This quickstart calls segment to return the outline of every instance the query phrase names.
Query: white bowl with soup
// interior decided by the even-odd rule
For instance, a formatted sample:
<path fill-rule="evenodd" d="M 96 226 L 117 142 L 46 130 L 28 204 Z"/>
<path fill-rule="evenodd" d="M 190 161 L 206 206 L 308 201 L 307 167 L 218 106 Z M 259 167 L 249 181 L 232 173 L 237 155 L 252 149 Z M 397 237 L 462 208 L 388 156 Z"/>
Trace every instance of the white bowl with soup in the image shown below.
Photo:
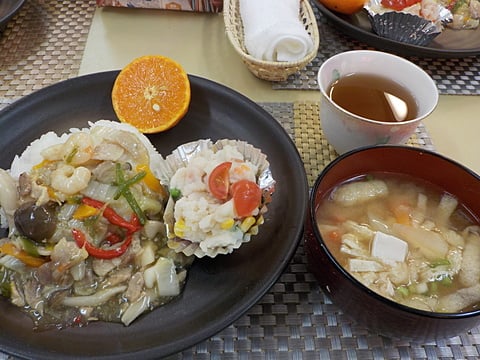
<path fill-rule="evenodd" d="M 351 317 L 373 331 L 386 336 L 419 340 L 447 338 L 469 330 L 480 323 L 480 180 L 477 174 L 457 163 L 437 153 L 407 146 L 381 145 L 354 150 L 338 157 L 323 170 L 315 183 L 309 203 L 309 214 L 306 226 L 306 250 L 309 267 L 328 296 Z"/>
<path fill-rule="evenodd" d="M 425 71 L 411 62 L 398 56 L 379 51 L 367 50 L 355 50 L 337 54 L 326 60 L 321 66 L 318 73 L 318 82 L 321 95 L 320 116 L 321 127 L 328 141 L 339 154 L 359 147 L 382 144 L 404 144 L 411 137 L 419 123 L 433 112 L 438 102 L 438 92 L 435 82 Z"/>

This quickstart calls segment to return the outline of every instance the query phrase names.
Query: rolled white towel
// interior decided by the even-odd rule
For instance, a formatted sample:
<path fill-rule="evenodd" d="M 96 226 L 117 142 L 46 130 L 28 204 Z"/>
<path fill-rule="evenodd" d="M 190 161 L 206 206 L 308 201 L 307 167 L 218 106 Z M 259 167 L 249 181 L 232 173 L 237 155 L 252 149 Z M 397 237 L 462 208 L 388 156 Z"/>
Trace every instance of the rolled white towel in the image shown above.
<path fill-rule="evenodd" d="M 300 8 L 300 4 L 299 0 L 240 0 L 239 4 L 240 8 L 240 14 L 243 21 L 245 45 L 249 54 L 257 59 L 271 61 L 285 61 L 292 62 L 300 60 L 312 51 L 314 45 L 312 40 L 301 21 L 299 16 Z"/>

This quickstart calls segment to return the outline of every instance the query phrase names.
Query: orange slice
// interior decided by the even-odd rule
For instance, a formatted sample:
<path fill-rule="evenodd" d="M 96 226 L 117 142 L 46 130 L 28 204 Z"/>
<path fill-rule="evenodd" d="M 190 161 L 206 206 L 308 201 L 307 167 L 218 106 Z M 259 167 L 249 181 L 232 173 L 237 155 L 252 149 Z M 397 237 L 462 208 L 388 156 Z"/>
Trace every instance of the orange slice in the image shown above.
<path fill-rule="evenodd" d="M 365 4 L 366 0 L 319 0 L 323 5 L 331 10 L 341 13 L 350 15 L 355 13 L 361 10 Z"/>
<path fill-rule="evenodd" d="M 189 107 L 191 96 L 189 79 L 187 74 L 179 64 L 170 58 L 158 55 L 149 55 L 137 58 L 122 69 L 116 79 L 111 94 L 114 111 L 121 122 L 131 124 L 143 133 L 154 133 L 168 130 L 177 124 L 185 115 Z"/>

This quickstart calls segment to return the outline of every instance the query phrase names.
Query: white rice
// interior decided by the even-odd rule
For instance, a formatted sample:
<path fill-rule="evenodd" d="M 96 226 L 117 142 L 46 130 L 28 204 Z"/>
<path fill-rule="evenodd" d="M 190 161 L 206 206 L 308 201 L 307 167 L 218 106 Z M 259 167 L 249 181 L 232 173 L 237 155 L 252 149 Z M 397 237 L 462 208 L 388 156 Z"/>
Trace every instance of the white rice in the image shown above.
<path fill-rule="evenodd" d="M 154 174 L 158 172 L 159 165 L 162 160 L 161 156 L 147 137 L 137 129 L 129 124 L 106 120 L 99 120 L 95 122 L 89 122 L 89 127 L 80 129 L 78 128 L 72 128 L 66 133 L 59 135 L 52 131 L 44 134 L 30 144 L 23 152 L 20 156 L 16 155 L 13 161 L 9 172 L 14 179 L 18 179 L 21 173 L 30 171 L 32 167 L 42 162 L 43 158 L 41 155 L 41 151 L 51 146 L 63 143 L 66 141 L 70 134 L 81 131 L 85 132 L 89 132 L 92 127 L 97 126 L 109 127 L 129 132 L 135 134 L 144 145 L 149 153 L 150 159 L 150 167 Z"/>
<path fill-rule="evenodd" d="M 216 166 L 226 161 L 234 161 L 230 170 L 230 180 L 234 182 L 242 179 L 247 179 L 251 181 L 256 181 L 257 166 L 243 158 L 245 157 L 234 147 L 227 146 L 215 152 L 211 149 L 203 150 L 192 157 L 186 167 L 178 169 L 170 181 L 170 186 L 181 191 L 182 197 L 175 203 L 174 214 L 176 225 L 181 227 L 181 238 L 198 244 L 203 253 L 213 257 L 219 253 L 229 253 L 238 248 L 244 242 L 249 240 L 250 236 L 245 234 L 237 225 L 226 229 L 221 226 L 228 220 L 241 221 L 237 218 L 232 198 L 225 202 L 215 199 L 208 190 L 207 182 L 211 172 Z M 258 215 L 258 210 L 251 215 Z"/>

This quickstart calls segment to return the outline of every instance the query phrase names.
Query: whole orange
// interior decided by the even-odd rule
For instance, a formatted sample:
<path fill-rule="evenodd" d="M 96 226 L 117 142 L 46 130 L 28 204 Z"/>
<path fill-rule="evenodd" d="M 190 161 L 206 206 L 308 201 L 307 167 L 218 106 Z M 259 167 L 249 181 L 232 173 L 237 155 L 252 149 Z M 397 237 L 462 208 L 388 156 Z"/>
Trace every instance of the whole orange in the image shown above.
<path fill-rule="evenodd" d="M 350 15 L 355 13 L 361 10 L 365 4 L 365 0 L 317 0 L 322 4 L 330 10 L 344 14 Z"/>

